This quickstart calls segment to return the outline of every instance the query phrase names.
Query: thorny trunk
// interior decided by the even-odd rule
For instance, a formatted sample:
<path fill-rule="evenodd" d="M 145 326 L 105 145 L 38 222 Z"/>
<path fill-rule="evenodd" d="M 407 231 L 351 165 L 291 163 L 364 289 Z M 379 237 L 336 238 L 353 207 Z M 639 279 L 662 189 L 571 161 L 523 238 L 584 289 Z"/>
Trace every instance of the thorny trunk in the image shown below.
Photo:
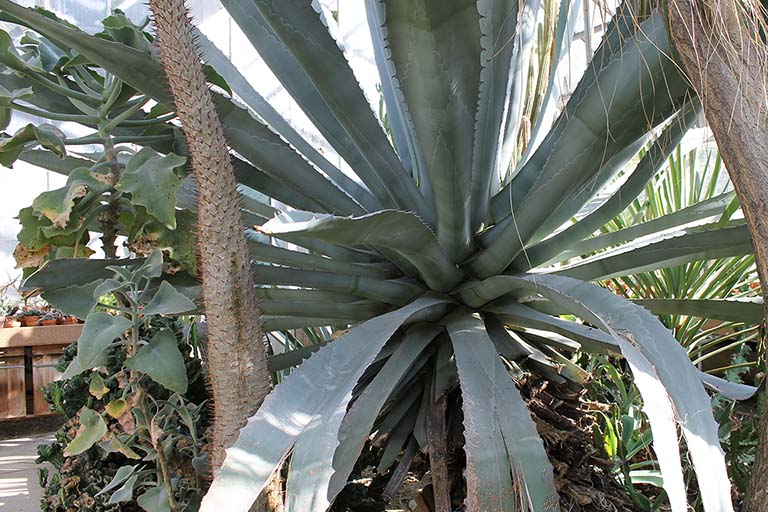
<path fill-rule="evenodd" d="M 765 61 L 768 49 L 752 27 L 747 26 L 751 18 L 738 11 L 737 2 L 720 0 L 669 0 L 669 16 L 672 40 L 679 55 L 679 62 L 701 98 L 707 120 L 713 133 L 739 199 L 752 236 L 758 273 L 763 287 L 764 299 L 768 288 L 768 92 Z M 745 512 L 765 512 L 768 508 L 768 415 L 763 420 L 757 456 L 744 506 Z"/>
<path fill-rule="evenodd" d="M 215 411 L 211 458 L 214 471 L 221 466 L 225 455 L 224 449 L 232 444 L 249 416 L 253 414 L 269 391 L 270 385 L 260 325 L 258 304 L 252 289 L 253 284 L 234 174 L 222 126 L 214 107 L 194 41 L 193 32 L 184 0 L 150 0 L 150 6 L 154 15 L 161 58 L 188 145 L 197 192 L 199 245 L 199 268 L 208 327 L 207 361 Z"/>

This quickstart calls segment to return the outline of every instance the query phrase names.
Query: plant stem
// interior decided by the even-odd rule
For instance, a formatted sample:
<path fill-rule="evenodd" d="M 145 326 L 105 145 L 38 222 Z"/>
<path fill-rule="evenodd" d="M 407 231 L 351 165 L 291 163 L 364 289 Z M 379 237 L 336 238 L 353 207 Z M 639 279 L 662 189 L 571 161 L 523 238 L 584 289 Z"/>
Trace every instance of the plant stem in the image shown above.
<path fill-rule="evenodd" d="M 101 219 L 102 225 L 102 240 L 105 257 L 113 259 L 116 255 L 116 248 L 115 244 L 117 235 L 118 205 L 119 194 L 111 192 L 106 211 L 103 214 Z M 110 171 L 109 176 L 110 184 L 115 188 L 121 176 L 121 167 L 118 163 L 112 138 L 108 129 L 99 130 L 103 136 L 104 156 L 109 165 Z"/>

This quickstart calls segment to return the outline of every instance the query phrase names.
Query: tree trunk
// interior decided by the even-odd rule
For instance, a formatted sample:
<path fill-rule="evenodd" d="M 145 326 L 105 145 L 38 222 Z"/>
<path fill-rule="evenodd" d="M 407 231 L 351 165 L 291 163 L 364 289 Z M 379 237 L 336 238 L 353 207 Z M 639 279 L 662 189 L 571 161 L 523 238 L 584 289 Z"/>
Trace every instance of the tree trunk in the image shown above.
<path fill-rule="evenodd" d="M 225 456 L 224 449 L 233 443 L 247 418 L 254 413 L 270 389 L 270 383 L 260 325 L 258 304 L 253 289 L 249 254 L 244 236 L 236 180 L 223 130 L 206 83 L 184 0 L 150 0 L 150 6 L 154 14 L 161 58 L 188 145 L 197 192 L 199 247 L 199 266 L 208 329 L 207 364 L 214 409 L 214 428 L 211 446 L 211 463 L 214 471 L 220 467 Z"/>
<path fill-rule="evenodd" d="M 705 114 L 739 199 L 752 236 L 758 272 L 765 300 L 768 289 L 768 176 L 768 95 L 766 59 L 768 48 L 756 34 L 755 27 L 745 26 L 752 18 L 736 10 L 737 2 L 720 0 L 670 0 L 668 4 L 671 36 L 681 66 L 701 98 Z M 768 416 L 763 414 L 759 445 L 744 506 L 744 512 L 764 512 L 768 510 Z"/>

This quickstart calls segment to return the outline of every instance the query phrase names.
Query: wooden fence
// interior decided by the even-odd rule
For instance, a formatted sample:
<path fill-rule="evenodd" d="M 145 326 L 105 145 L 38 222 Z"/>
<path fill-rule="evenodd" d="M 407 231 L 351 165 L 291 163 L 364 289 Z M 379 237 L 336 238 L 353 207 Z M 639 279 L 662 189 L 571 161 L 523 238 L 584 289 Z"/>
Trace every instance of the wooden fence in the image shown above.
<path fill-rule="evenodd" d="M 43 397 L 41 387 L 59 378 L 60 374 L 54 368 L 65 347 L 78 338 L 82 330 L 82 325 L 68 325 L 9 328 L 0 328 L 0 419 L 42 415 L 51 413 Z"/>

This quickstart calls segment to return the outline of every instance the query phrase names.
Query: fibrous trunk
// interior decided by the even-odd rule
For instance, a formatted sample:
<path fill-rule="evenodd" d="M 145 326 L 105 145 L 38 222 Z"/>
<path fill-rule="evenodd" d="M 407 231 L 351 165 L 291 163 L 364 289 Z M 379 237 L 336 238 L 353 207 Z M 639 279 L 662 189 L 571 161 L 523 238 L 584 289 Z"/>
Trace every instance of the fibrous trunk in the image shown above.
<path fill-rule="evenodd" d="M 762 284 L 765 299 L 768 280 L 768 90 L 766 59 L 768 48 L 759 34 L 762 13 L 748 3 L 719 0 L 670 0 L 669 15 L 672 39 L 679 58 L 679 62 L 701 98 L 705 114 L 739 199 L 752 236 L 758 273 Z M 744 506 L 745 512 L 763 512 L 768 510 L 768 415 L 762 419 L 761 435 L 750 484 Z"/>
<path fill-rule="evenodd" d="M 215 411 L 211 458 L 214 471 L 222 464 L 225 449 L 236 439 L 239 430 L 260 405 L 270 386 L 265 353 L 259 321 L 258 303 L 254 295 L 247 246 L 242 230 L 243 225 L 233 169 L 223 130 L 206 83 L 184 0 L 151 0 L 150 5 L 155 18 L 158 47 L 175 105 L 188 145 L 197 192 L 199 248 L 199 275 L 201 279 L 208 327 L 207 361 Z"/>

